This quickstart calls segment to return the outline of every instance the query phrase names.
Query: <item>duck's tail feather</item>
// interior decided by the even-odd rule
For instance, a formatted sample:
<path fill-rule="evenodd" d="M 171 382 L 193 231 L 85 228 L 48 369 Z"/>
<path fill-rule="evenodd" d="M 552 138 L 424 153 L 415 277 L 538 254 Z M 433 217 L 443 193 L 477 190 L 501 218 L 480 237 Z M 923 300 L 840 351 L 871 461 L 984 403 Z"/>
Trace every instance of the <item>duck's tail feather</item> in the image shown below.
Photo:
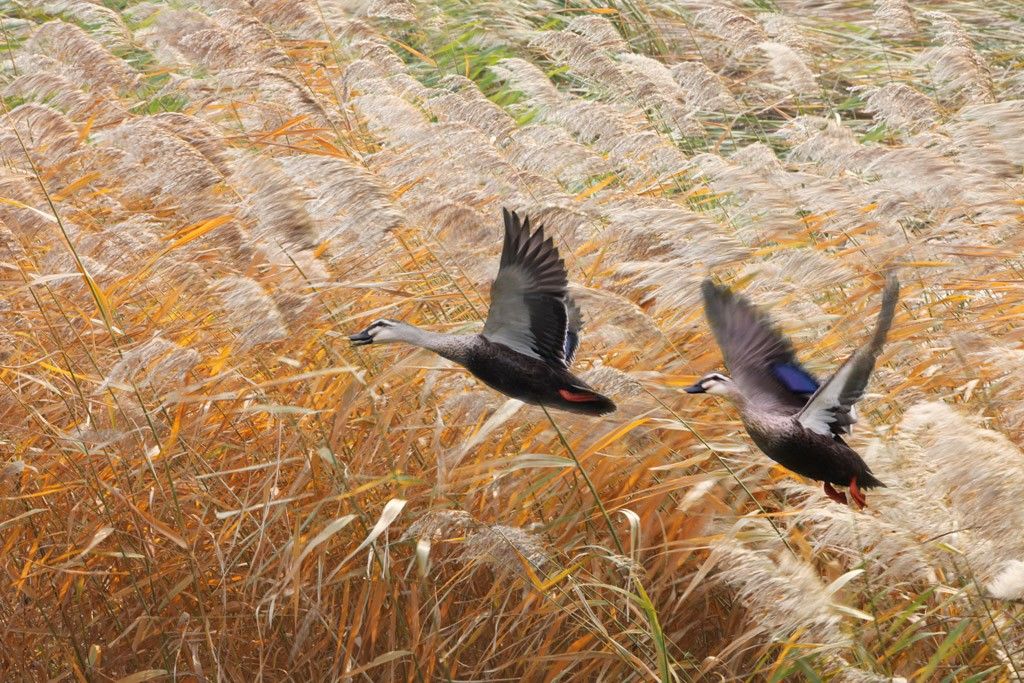
<path fill-rule="evenodd" d="M 856 477 L 857 484 L 861 488 L 886 488 L 887 486 L 873 475 L 870 471 L 866 471 Z"/>

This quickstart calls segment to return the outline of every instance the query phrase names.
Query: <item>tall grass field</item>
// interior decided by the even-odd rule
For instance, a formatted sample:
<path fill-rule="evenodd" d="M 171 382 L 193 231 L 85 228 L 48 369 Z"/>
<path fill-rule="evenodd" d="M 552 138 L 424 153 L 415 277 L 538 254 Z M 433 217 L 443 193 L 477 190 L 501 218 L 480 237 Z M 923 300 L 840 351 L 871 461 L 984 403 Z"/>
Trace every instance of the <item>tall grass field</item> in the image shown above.
<path fill-rule="evenodd" d="M 1024 682 L 1024 3 L 1000 0 L 0 0 L 0 680 L 117 682 L 382 681 L 840 681 Z M 849 440 L 888 488 L 871 490 L 866 510 L 843 507 L 757 451 L 728 402 L 681 390 L 723 362 L 703 315 L 699 283 L 711 274 L 769 311 L 811 372 L 826 377 L 872 334 L 885 273 L 895 268 L 903 287 L 895 321 Z M 502 246 L 502 207 L 528 215 L 556 240 L 586 322 L 575 371 L 620 408 L 599 419 L 520 404 L 486 387 L 458 365 L 405 345 L 351 347 L 346 337 L 384 316 L 443 332 L 480 332 Z"/>

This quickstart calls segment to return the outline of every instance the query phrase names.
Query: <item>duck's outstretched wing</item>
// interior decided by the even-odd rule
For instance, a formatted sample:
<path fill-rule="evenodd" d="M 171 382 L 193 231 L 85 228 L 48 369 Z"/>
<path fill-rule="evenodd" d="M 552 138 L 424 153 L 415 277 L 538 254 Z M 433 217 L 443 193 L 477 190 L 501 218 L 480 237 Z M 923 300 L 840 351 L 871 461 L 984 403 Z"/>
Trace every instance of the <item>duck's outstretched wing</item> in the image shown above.
<path fill-rule="evenodd" d="M 705 314 L 733 379 L 746 398 L 766 409 L 794 413 L 800 410 L 819 387 L 818 381 L 797 360 L 792 343 L 773 326 L 767 316 L 744 297 L 733 293 L 728 287 L 717 285 L 709 279 L 704 281 L 702 286 Z"/>
<path fill-rule="evenodd" d="M 570 346 L 567 336 L 569 313 L 567 309 L 567 275 L 565 267 L 551 238 L 545 239 L 542 226 L 531 234 L 529 218 L 521 219 L 516 213 L 503 209 L 505 236 L 499 270 L 491 289 L 491 303 L 482 334 L 487 340 L 505 345 L 518 352 L 561 368 L 566 368 L 566 351 L 575 351 L 575 342 Z"/>
<path fill-rule="evenodd" d="M 838 438 L 843 434 L 848 434 L 856 420 L 854 405 L 861 399 L 892 324 L 899 293 L 899 283 L 894 273 L 890 273 L 887 277 L 880 311 L 872 340 L 852 354 L 836 373 L 823 384 L 798 414 L 797 419 L 805 428 L 823 435 L 832 435 Z"/>

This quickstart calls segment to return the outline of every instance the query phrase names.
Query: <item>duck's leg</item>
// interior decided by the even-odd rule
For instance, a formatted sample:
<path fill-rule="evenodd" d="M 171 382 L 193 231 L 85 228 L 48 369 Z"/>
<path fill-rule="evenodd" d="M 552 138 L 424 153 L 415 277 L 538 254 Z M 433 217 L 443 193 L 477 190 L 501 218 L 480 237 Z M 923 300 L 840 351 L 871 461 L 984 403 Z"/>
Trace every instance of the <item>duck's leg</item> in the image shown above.
<path fill-rule="evenodd" d="M 852 477 L 850 482 L 849 489 L 851 496 L 860 508 L 867 508 L 866 498 L 862 491 L 859 488 L 857 484 L 856 477 Z"/>
<path fill-rule="evenodd" d="M 848 502 L 845 494 L 835 489 L 828 481 L 823 482 L 823 489 L 825 494 L 831 499 L 840 504 L 847 505 Z"/>

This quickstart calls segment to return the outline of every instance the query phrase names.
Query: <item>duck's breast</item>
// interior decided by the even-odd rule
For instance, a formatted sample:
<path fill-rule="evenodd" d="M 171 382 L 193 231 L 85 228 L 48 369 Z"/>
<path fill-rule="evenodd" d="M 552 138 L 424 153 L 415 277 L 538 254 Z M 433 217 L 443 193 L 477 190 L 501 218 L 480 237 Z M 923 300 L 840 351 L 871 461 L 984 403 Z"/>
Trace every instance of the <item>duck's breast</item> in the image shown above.
<path fill-rule="evenodd" d="M 756 445 L 770 457 L 781 462 L 777 456 L 788 450 L 793 446 L 797 436 L 796 423 L 792 417 L 780 414 L 760 413 L 750 413 L 745 411 L 742 415 L 742 421 L 746 430 Z"/>

